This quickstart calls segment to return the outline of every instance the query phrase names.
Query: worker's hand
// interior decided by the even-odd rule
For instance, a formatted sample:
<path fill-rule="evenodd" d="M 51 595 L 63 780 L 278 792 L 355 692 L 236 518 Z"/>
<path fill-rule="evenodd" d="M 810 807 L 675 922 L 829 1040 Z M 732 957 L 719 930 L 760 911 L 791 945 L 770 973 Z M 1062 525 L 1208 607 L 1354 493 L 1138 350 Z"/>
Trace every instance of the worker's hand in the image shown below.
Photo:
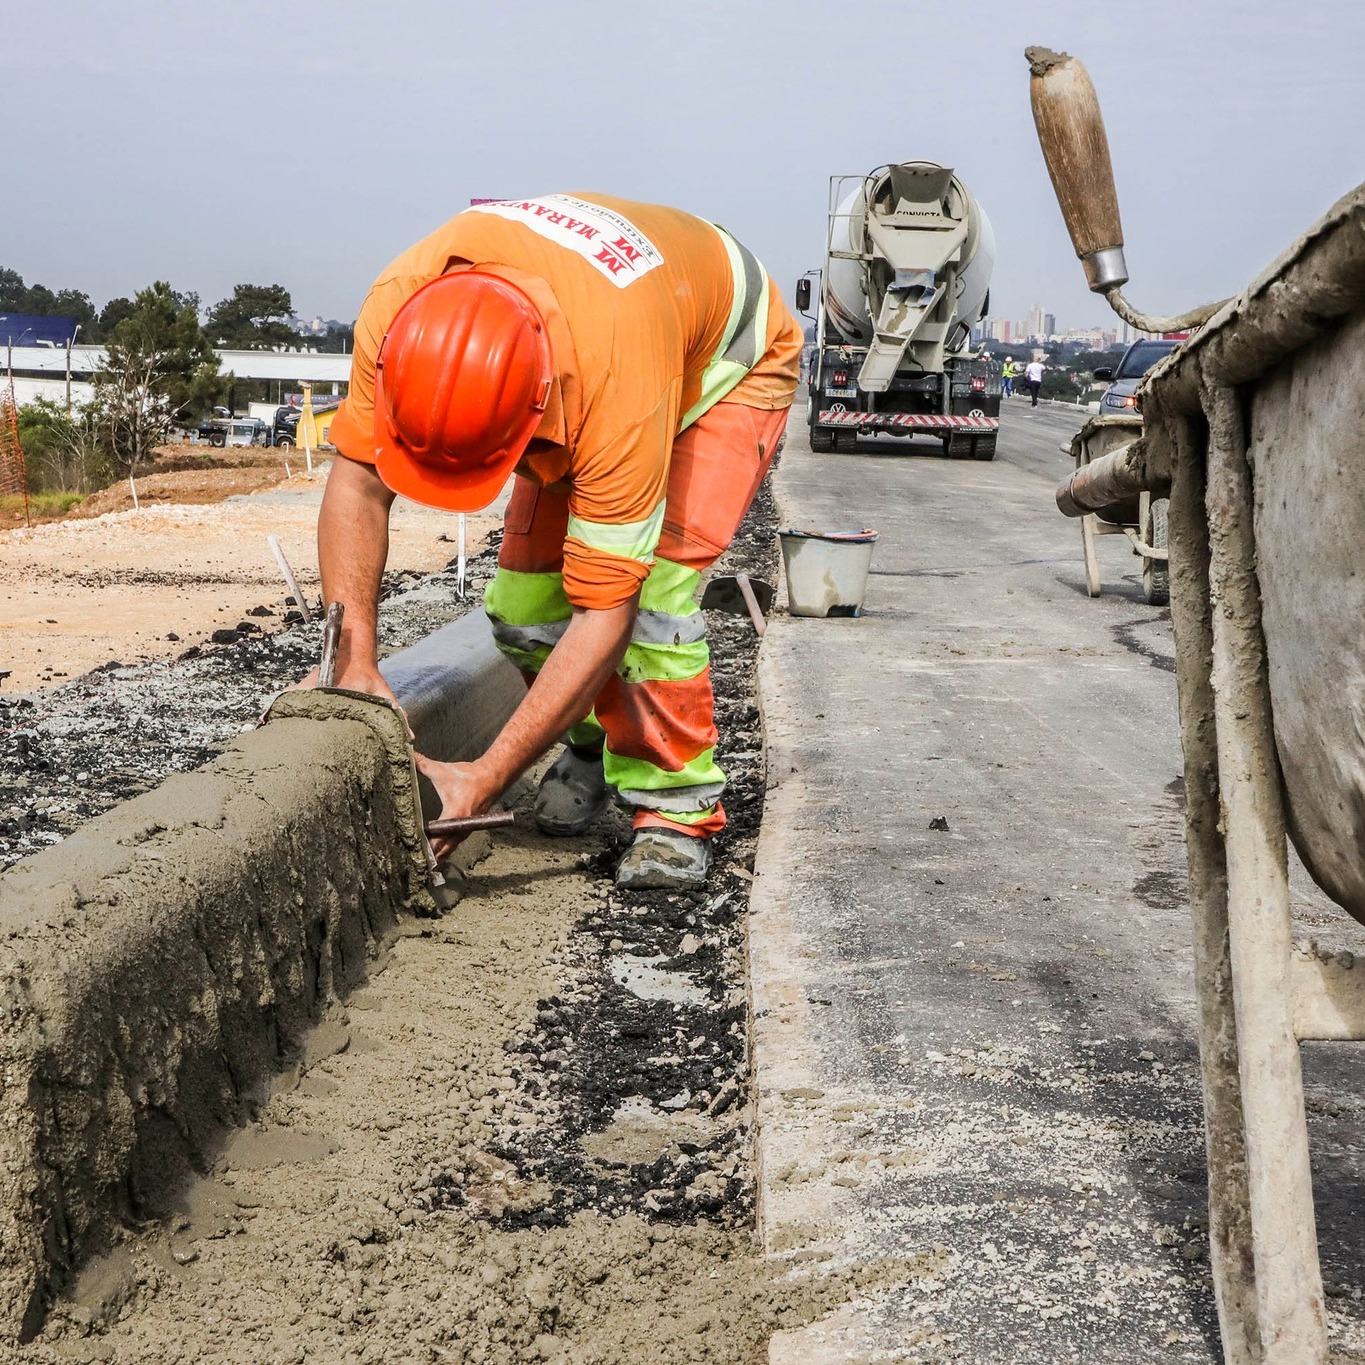
<path fill-rule="evenodd" d="M 386 680 L 376 667 L 349 666 L 344 672 L 338 670 L 334 685 L 339 688 L 370 694 L 389 701 L 398 708 L 397 698 Z M 305 677 L 285 690 L 310 690 L 319 686 L 319 668 L 314 667 Z"/>
<path fill-rule="evenodd" d="M 453 819 L 483 813 L 501 793 L 489 789 L 482 769 L 478 763 L 437 762 L 417 753 L 415 760 L 419 771 L 430 781 L 442 803 L 439 819 Z M 439 863 L 444 861 L 468 835 L 453 835 L 433 838 L 430 845 Z"/>

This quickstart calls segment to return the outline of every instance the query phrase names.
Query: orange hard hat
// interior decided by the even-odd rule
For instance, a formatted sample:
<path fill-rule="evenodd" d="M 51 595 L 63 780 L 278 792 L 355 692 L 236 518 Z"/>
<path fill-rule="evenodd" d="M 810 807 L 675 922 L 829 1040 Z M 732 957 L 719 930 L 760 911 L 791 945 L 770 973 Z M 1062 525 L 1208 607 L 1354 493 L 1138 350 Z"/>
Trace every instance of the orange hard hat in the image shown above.
<path fill-rule="evenodd" d="M 378 355 L 375 406 L 376 470 L 392 491 L 425 505 L 456 511 L 473 511 L 492 503 L 525 449 L 544 412 L 554 374 L 546 325 L 538 308 L 525 293 L 501 277 L 477 271 L 459 271 L 428 282 L 408 299 L 392 321 Z"/>

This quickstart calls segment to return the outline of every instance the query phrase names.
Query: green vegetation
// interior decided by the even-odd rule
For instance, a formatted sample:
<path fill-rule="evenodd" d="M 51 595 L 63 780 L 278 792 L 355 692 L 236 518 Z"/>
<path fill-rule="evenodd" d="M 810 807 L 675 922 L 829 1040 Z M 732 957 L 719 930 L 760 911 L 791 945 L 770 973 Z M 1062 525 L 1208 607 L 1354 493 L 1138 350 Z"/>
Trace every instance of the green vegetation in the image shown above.
<path fill-rule="evenodd" d="M 208 311 L 204 329 L 214 345 L 234 349 L 272 349 L 279 346 L 297 345 L 299 337 L 287 324 L 294 309 L 289 291 L 279 285 L 240 284 L 235 286 L 231 297 L 221 301 Z"/>
<path fill-rule="evenodd" d="M 19 408 L 17 415 L 20 444 L 24 451 L 29 487 L 32 495 L 80 496 L 109 482 L 115 473 L 103 445 L 96 412 L 92 408 L 74 409 L 70 416 L 57 404 L 45 399 L 38 399 Z"/>
<path fill-rule="evenodd" d="M 85 495 L 80 493 L 68 492 L 41 492 L 30 494 L 28 500 L 29 509 L 32 514 L 51 516 L 63 514 L 82 501 Z M 0 513 L 11 514 L 24 512 L 24 498 L 20 494 L 0 495 Z"/>
<path fill-rule="evenodd" d="M 217 358 L 198 321 L 198 296 L 178 294 L 163 280 L 136 294 L 133 313 L 115 327 L 107 343 L 107 368 L 97 375 L 92 411 L 103 449 L 117 466 L 131 474 L 167 436 L 172 424 L 210 405 L 221 389 Z"/>

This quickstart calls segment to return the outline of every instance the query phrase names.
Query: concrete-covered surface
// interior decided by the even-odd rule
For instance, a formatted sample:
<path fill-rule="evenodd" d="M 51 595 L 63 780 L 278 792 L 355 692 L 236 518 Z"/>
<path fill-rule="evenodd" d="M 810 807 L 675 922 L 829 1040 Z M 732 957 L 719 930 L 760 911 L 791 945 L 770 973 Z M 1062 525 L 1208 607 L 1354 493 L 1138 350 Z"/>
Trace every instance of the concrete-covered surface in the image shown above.
<path fill-rule="evenodd" d="M 161 1201 L 267 1093 L 269 1076 L 287 1063 L 334 1001 L 365 978 L 368 961 L 394 932 L 399 913 L 425 902 L 426 866 L 417 836 L 410 763 L 402 722 L 393 710 L 343 695 L 286 695 L 268 726 L 238 738 L 217 760 L 95 818 L 60 846 L 23 861 L 0 877 L 0 1075 L 0 1330 L 10 1337 L 35 1330 L 52 1291 L 116 1225 L 161 1211 Z M 473 615 L 386 662 L 386 672 L 441 758 L 471 757 L 481 750 L 521 695 L 520 679 L 494 652 L 483 616 Z M 439 725 L 443 704 L 461 709 L 461 727 Z"/>
<path fill-rule="evenodd" d="M 881 533 L 862 620 L 775 620 L 760 663 L 771 780 L 750 923 L 762 1236 L 773 1255 L 830 1257 L 835 1265 L 941 1248 L 941 1274 L 772 1341 L 774 1363 L 860 1360 L 1087 1361 L 1218 1360 L 1207 1268 L 1203 1155 L 1185 889 L 1179 746 L 1169 616 L 1142 604 L 1137 562 L 1121 541 L 1101 542 L 1105 595 L 1086 598 L 1078 528 L 1057 515 L 1050 490 L 1071 464 L 1058 450 L 1079 419 L 1009 403 L 996 463 L 943 462 L 883 441 L 850 455 L 811 456 L 798 408 L 777 483 L 781 522 L 805 526 L 873 524 Z M 1361 1173 L 1355 1049 L 1307 1056 L 1324 1258 L 1339 1349 L 1358 1349 L 1365 1254 L 1353 1211 Z M 1360 952 L 1361 935 L 1299 875 L 1295 915 L 1317 937 Z"/>

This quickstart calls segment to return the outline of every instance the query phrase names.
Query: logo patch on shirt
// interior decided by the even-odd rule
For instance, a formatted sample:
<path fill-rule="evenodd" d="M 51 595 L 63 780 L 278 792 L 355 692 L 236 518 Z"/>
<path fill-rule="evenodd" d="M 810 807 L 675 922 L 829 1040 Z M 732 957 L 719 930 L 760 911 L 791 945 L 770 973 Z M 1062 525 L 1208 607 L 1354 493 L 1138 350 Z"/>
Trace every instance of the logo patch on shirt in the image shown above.
<path fill-rule="evenodd" d="M 628 286 L 665 261 L 653 243 L 629 220 L 607 208 L 565 195 L 551 195 L 533 199 L 493 201 L 472 207 L 464 212 L 493 214 L 524 225 L 544 237 L 574 251 L 620 289 Z"/>

